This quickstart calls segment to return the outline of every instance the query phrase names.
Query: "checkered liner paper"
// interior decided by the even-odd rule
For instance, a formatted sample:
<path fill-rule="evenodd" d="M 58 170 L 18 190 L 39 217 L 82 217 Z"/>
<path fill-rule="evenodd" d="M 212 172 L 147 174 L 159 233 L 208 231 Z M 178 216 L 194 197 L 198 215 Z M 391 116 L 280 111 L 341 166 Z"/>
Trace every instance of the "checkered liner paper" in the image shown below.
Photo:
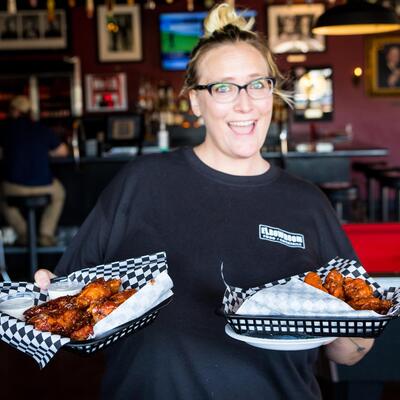
<path fill-rule="evenodd" d="M 324 266 L 314 271 L 324 280 L 331 269 L 336 268 L 344 277 L 361 278 L 368 282 L 374 288 L 374 295 L 388 299 L 393 301 L 393 306 L 388 312 L 387 316 L 398 316 L 400 313 L 400 288 L 396 288 L 392 287 L 384 289 L 368 275 L 364 268 L 355 260 L 342 259 L 337 257 Z M 221 275 L 226 287 L 223 299 L 224 310 L 225 314 L 234 314 L 248 297 L 250 297 L 260 290 L 278 285 L 283 285 L 294 279 L 299 279 L 303 280 L 307 272 L 268 283 L 262 286 L 246 289 L 230 286 L 226 282 L 223 275 L 223 264 L 221 267 Z"/>
<path fill-rule="evenodd" d="M 84 269 L 72 273 L 68 275 L 68 279 L 84 283 L 85 285 L 98 278 L 103 277 L 106 279 L 119 278 L 122 280 L 122 289 L 133 288 L 141 289 L 150 280 L 154 278 L 159 274 L 168 269 L 165 251 L 154 254 L 140 257 Z M 10 316 L 4 313 L 0 312 L 0 338 L 5 342 L 34 358 L 42 369 L 60 348 L 71 341 L 69 338 L 62 337 L 59 335 L 38 331 L 31 325 Z M 0 296 L 18 293 L 28 292 L 34 294 L 34 304 L 38 305 L 48 300 L 47 290 L 42 290 L 34 284 L 25 282 L 2 282 L 0 285 Z"/>

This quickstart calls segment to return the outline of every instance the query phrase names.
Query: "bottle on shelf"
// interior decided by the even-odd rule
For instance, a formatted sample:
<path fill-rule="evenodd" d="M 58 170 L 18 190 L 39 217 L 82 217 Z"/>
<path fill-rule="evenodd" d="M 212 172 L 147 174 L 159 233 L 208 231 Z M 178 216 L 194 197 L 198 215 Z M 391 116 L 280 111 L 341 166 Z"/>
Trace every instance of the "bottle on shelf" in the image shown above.
<path fill-rule="evenodd" d="M 165 114 L 161 113 L 160 114 L 160 119 L 159 130 L 157 134 L 158 146 L 161 152 L 165 152 L 169 150 L 169 133 L 166 127 L 165 116 Z"/>

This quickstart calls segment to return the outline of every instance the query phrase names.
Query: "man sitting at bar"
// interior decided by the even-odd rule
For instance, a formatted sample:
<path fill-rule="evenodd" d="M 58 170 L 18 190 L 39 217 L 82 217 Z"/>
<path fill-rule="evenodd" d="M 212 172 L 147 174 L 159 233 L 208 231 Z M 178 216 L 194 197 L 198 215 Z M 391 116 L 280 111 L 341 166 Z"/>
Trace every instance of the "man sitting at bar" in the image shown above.
<path fill-rule="evenodd" d="M 9 119 L 4 130 L 0 131 L 0 145 L 3 149 L 4 173 L 4 181 L 2 185 L 2 195 L 1 208 L 7 223 L 17 232 L 17 245 L 27 245 L 27 224 L 19 209 L 7 204 L 7 196 L 27 196 L 48 194 L 52 198 L 43 211 L 39 228 L 39 246 L 52 246 L 56 245 L 55 232 L 64 205 L 65 191 L 60 182 L 52 176 L 49 163 L 49 156 L 68 156 L 68 148 L 50 129 L 38 122 L 32 121 L 30 117 L 31 104 L 29 99 L 25 96 L 15 96 L 10 103 Z"/>

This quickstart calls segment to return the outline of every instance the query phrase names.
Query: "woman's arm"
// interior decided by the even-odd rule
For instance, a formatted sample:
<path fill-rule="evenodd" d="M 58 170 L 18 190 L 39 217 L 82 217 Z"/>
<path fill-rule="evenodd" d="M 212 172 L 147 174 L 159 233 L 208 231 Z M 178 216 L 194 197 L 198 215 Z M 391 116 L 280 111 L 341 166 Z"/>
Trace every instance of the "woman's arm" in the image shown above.
<path fill-rule="evenodd" d="M 325 351 L 326 355 L 330 360 L 340 364 L 349 365 L 347 366 L 353 365 L 360 361 L 370 350 L 374 343 L 374 339 L 368 338 L 358 338 L 343 337 L 337 339 L 331 343 L 325 346 Z"/>

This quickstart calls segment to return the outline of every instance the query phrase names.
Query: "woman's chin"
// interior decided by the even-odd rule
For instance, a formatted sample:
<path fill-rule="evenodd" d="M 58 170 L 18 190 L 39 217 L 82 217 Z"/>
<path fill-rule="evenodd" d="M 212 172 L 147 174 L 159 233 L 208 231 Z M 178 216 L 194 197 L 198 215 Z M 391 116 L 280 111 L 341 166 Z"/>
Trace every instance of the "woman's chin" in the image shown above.
<path fill-rule="evenodd" d="M 247 145 L 237 146 L 233 149 L 233 153 L 239 158 L 245 159 L 249 159 L 254 157 L 259 156 L 261 147 L 257 144 L 249 144 Z"/>

